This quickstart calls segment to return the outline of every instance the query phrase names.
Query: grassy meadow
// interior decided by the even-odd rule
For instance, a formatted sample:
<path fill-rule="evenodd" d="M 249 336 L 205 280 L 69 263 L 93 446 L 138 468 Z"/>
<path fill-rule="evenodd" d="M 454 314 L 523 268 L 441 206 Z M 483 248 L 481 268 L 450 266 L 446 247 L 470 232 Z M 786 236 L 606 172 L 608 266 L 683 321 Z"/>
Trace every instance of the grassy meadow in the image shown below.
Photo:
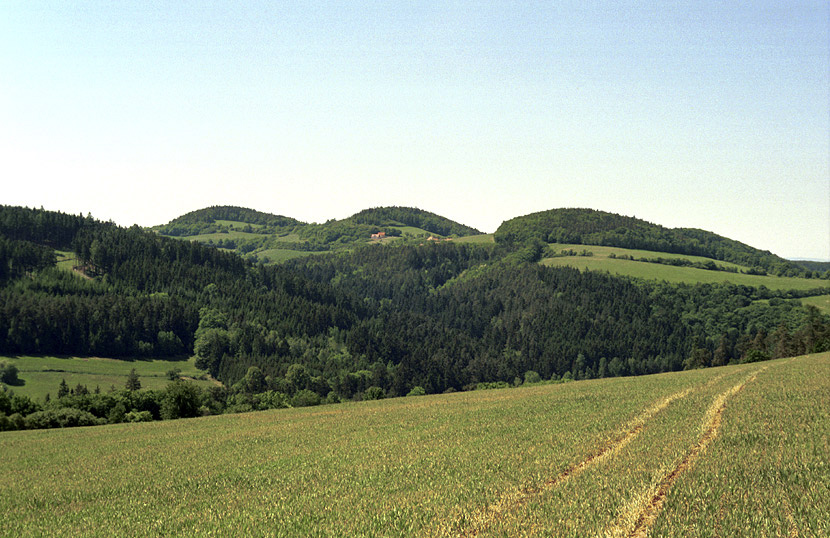
<path fill-rule="evenodd" d="M 605 271 L 615 274 L 650 280 L 662 280 L 672 283 L 718 283 L 729 282 L 734 284 L 755 287 L 764 286 L 772 290 L 811 290 L 830 286 L 830 281 L 802 278 L 755 275 L 710 270 L 620 259 L 619 256 L 628 255 L 637 258 L 672 258 L 703 262 L 711 261 L 721 266 L 738 268 L 742 270 L 746 268 L 727 262 L 718 261 L 696 256 L 681 255 L 613 247 L 582 245 L 551 244 L 553 252 L 570 249 L 578 253 L 584 250 L 593 253 L 593 256 L 572 256 L 545 258 L 540 263 L 550 266 L 568 266 L 582 270 Z M 608 257 L 612 253 L 618 257 Z"/>
<path fill-rule="evenodd" d="M 827 464 L 830 434 L 830 353 L 768 362 L 630 378 L 619 378 L 209 417 L 186 420 L 67 429 L 0 433 L 0 510 L 4 515 L 3 532 L 10 536 L 194 536 L 636 536 L 713 536 L 713 524 L 719 536 L 827 536 L 830 531 L 830 469 Z"/>
<path fill-rule="evenodd" d="M 268 258 L 268 263 L 280 263 L 291 259 L 310 256 L 314 255 L 327 254 L 329 251 L 303 251 L 284 249 L 263 249 L 255 252 L 255 255 L 260 259 Z"/>
<path fill-rule="evenodd" d="M 457 242 L 463 243 L 484 244 L 489 244 L 494 243 L 494 234 L 483 234 L 479 235 L 464 236 L 454 240 Z"/>
<path fill-rule="evenodd" d="M 97 386 L 103 391 L 107 391 L 113 386 L 117 389 L 123 389 L 130 371 L 134 368 L 139 377 L 143 389 L 163 389 L 170 382 L 166 374 L 170 370 L 177 368 L 181 370 L 180 376 L 195 378 L 201 377 L 205 373 L 195 367 L 193 358 L 175 361 L 167 360 L 143 360 L 127 361 L 105 358 L 7 356 L 0 358 L 0 362 L 7 362 L 17 366 L 22 384 L 13 386 L 5 386 L 18 394 L 41 400 L 49 393 L 54 398 L 61 380 L 65 379 L 68 386 L 73 388 L 79 384 L 85 385 L 91 392 Z M 210 386 L 212 381 L 195 381 L 204 387 Z"/>
<path fill-rule="evenodd" d="M 803 305 L 811 305 L 816 307 L 822 312 L 826 314 L 830 314 L 830 295 L 822 295 L 818 296 L 807 297 L 800 300 Z"/>

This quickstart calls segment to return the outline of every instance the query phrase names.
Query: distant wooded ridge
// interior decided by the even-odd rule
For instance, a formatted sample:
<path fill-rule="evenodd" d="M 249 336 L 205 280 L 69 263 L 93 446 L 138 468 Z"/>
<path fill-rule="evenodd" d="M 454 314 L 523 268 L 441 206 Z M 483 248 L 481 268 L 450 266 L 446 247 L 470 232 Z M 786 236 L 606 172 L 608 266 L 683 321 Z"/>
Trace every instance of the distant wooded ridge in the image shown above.
<path fill-rule="evenodd" d="M 788 260 L 773 254 L 701 229 L 683 228 L 668 228 L 636 218 L 591 209 L 577 208 L 560 208 L 517 217 L 503 222 L 494 234 L 495 242 L 512 245 L 523 244 L 537 240 L 541 242 L 609 246 L 705 257 L 738 264 L 754 270 L 781 276 L 802 276 L 807 272 L 824 272 L 830 270 L 830 263 Z M 179 237 L 196 237 L 231 231 L 256 234 L 261 237 L 216 238 L 215 245 L 244 253 L 269 248 L 304 251 L 319 251 L 332 250 L 365 240 L 380 231 L 390 238 L 420 232 L 446 237 L 461 237 L 482 234 L 478 230 L 433 213 L 412 207 L 380 207 L 363 210 L 345 219 L 309 224 L 287 217 L 234 206 L 213 206 L 188 213 L 153 229 L 163 235 Z M 279 236 L 277 241 L 264 239 L 269 235 Z"/>

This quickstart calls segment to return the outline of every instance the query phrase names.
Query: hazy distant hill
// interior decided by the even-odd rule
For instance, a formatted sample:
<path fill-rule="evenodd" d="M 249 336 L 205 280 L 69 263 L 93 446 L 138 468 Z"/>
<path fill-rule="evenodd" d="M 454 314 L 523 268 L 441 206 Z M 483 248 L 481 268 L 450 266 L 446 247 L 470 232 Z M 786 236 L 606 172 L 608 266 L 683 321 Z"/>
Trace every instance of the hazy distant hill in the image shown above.
<path fill-rule="evenodd" d="M 422 241 L 431 236 L 463 236 L 481 234 L 477 230 L 431 212 L 409 207 L 383 207 L 368 209 L 341 220 L 329 220 L 323 223 L 307 223 L 291 218 L 233 206 L 214 206 L 188 213 L 166 224 L 152 228 L 159 234 L 197 241 L 244 255 L 250 259 L 264 263 L 281 262 L 291 258 L 311 255 L 312 253 L 354 248 L 371 242 L 384 242 L 404 240 Z"/>
<path fill-rule="evenodd" d="M 795 264 L 805 268 L 805 269 L 816 272 L 825 272 L 830 270 L 830 262 L 823 261 L 807 260 L 790 260 Z"/>
<path fill-rule="evenodd" d="M 514 218 L 504 222 L 495 233 L 495 241 L 506 244 L 521 244 L 534 239 L 549 243 L 555 243 L 609 246 L 706 257 L 750 267 L 756 267 L 775 274 L 797 276 L 804 272 L 803 268 L 786 259 L 704 230 L 687 228 L 668 228 L 636 218 L 590 209 L 567 208 L 544 211 Z"/>
<path fill-rule="evenodd" d="M 229 221 L 272 228 L 281 228 L 292 227 L 303 224 L 298 220 L 283 216 L 266 213 L 247 208 L 232 206 L 213 206 L 193 211 L 174 219 L 165 225 L 157 226 L 154 229 L 163 235 L 176 236 L 187 236 L 211 233 L 221 229 L 221 223 L 217 224 L 217 221 Z"/>

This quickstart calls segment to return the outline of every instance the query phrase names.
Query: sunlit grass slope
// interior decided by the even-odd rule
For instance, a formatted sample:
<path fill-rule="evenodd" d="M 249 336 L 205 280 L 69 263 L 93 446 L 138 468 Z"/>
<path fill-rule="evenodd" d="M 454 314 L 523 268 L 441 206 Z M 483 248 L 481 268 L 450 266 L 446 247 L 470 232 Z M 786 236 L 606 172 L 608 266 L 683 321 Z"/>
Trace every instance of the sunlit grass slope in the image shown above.
<path fill-rule="evenodd" d="M 715 520 L 722 536 L 827 536 L 830 500 L 827 449 L 830 420 L 830 353 L 769 362 L 632 378 L 617 378 L 523 388 L 419 397 L 153 423 L 0 434 L 0 510 L 4 515 L 3 531 L 14 536 L 174 535 L 363 536 L 631 536 L 663 480 L 688 459 L 690 463 L 674 476 L 657 513 L 644 524 L 664 536 L 705 535 Z"/>
<path fill-rule="evenodd" d="M 113 385 L 116 389 L 123 389 L 130 371 L 134 368 L 139 376 L 143 389 L 162 389 L 170 382 L 166 374 L 170 370 L 178 368 L 181 376 L 197 378 L 205 373 L 195 368 L 194 359 L 174 361 L 164 360 L 145 360 L 127 361 L 104 358 L 46 357 L 12 356 L 14 357 L 0 357 L 0 361 L 11 363 L 17 366 L 22 384 L 14 386 L 6 386 L 17 394 L 28 396 L 35 399 L 43 399 L 48 392 L 54 398 L 61 380 L 65 380 L 69 387 L 73 388 L 79 384 L 84 385 L 91 391 L 97 386 L 103 391 L 109 390 Z M 211 381 L 196 381 L 206 387 L 210 385 Z"/>
<path fill-rule="evenodd" d="M 830 295 L 822 295 L 818 296 L 808 297 L 801 299 L 802 304 L 807 305 L 811 305 L 816 307 L 824 313 L 830 314 Z"/>
<path fill-rule="evenodd" d="M 601 246 L 553 244 L 550 248 L 557 253 L 563 250 L 572 250 L 577 253 L 584 251 L 591 252 L 594 256 L 568 256 L 542 259 L 542 264 L 552 266 L 568 266 L 583 270 L 606 271 L 610 273 L 651 280 L 662 280 L 673 283 L 719 283 L 728 282 L 738 285 L 757 287 L 764 286 L 773 290 L 809 290 L 830 286 L 830 281 L 813 279 L 756 275 L 718 271 L 629 260 L 619 258 L 624 255 L 640 258 L 688 259 L 693 262 L 704 262 L 711 261 L 717 265 L 725 267 L 735 267 L 740 271 L 746 268 L 727 262 L 712 260 L 703 257 Z M 617 258 L 610 257 L 613 253 Z"/>
<path fill-rule="evenodd" d="M 464 243 L 486 244 L 490 244 L 494 243 L 494 234 L 482 234 L 480 235 L 475 235 L 460 237 L 456 239 L 457 242 Z"/>

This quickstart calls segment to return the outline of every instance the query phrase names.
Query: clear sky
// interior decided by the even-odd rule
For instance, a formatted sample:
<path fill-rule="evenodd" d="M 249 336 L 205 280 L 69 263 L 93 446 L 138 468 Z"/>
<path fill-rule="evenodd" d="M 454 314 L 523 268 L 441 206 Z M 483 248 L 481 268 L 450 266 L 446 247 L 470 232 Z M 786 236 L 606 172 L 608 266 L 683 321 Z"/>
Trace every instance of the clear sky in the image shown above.
<path fill-rule="evenodd" d="M 830 7 L 826 1 L 554 2 L 293 2 L 287 1 L 55 2 L 4 0 L 0 7 L 0 203 L 82 213 L 123 224 L 156 225 L 208 205 L 238 205 L 315 222 L 346 217 L 364 208 L 388 205 L 417 206 L 492 233 L 504 219 L 556 207 L 588 207 L 639 217 L 665 226 L 704 228 L 786 257 L 830 258 Z"/>

